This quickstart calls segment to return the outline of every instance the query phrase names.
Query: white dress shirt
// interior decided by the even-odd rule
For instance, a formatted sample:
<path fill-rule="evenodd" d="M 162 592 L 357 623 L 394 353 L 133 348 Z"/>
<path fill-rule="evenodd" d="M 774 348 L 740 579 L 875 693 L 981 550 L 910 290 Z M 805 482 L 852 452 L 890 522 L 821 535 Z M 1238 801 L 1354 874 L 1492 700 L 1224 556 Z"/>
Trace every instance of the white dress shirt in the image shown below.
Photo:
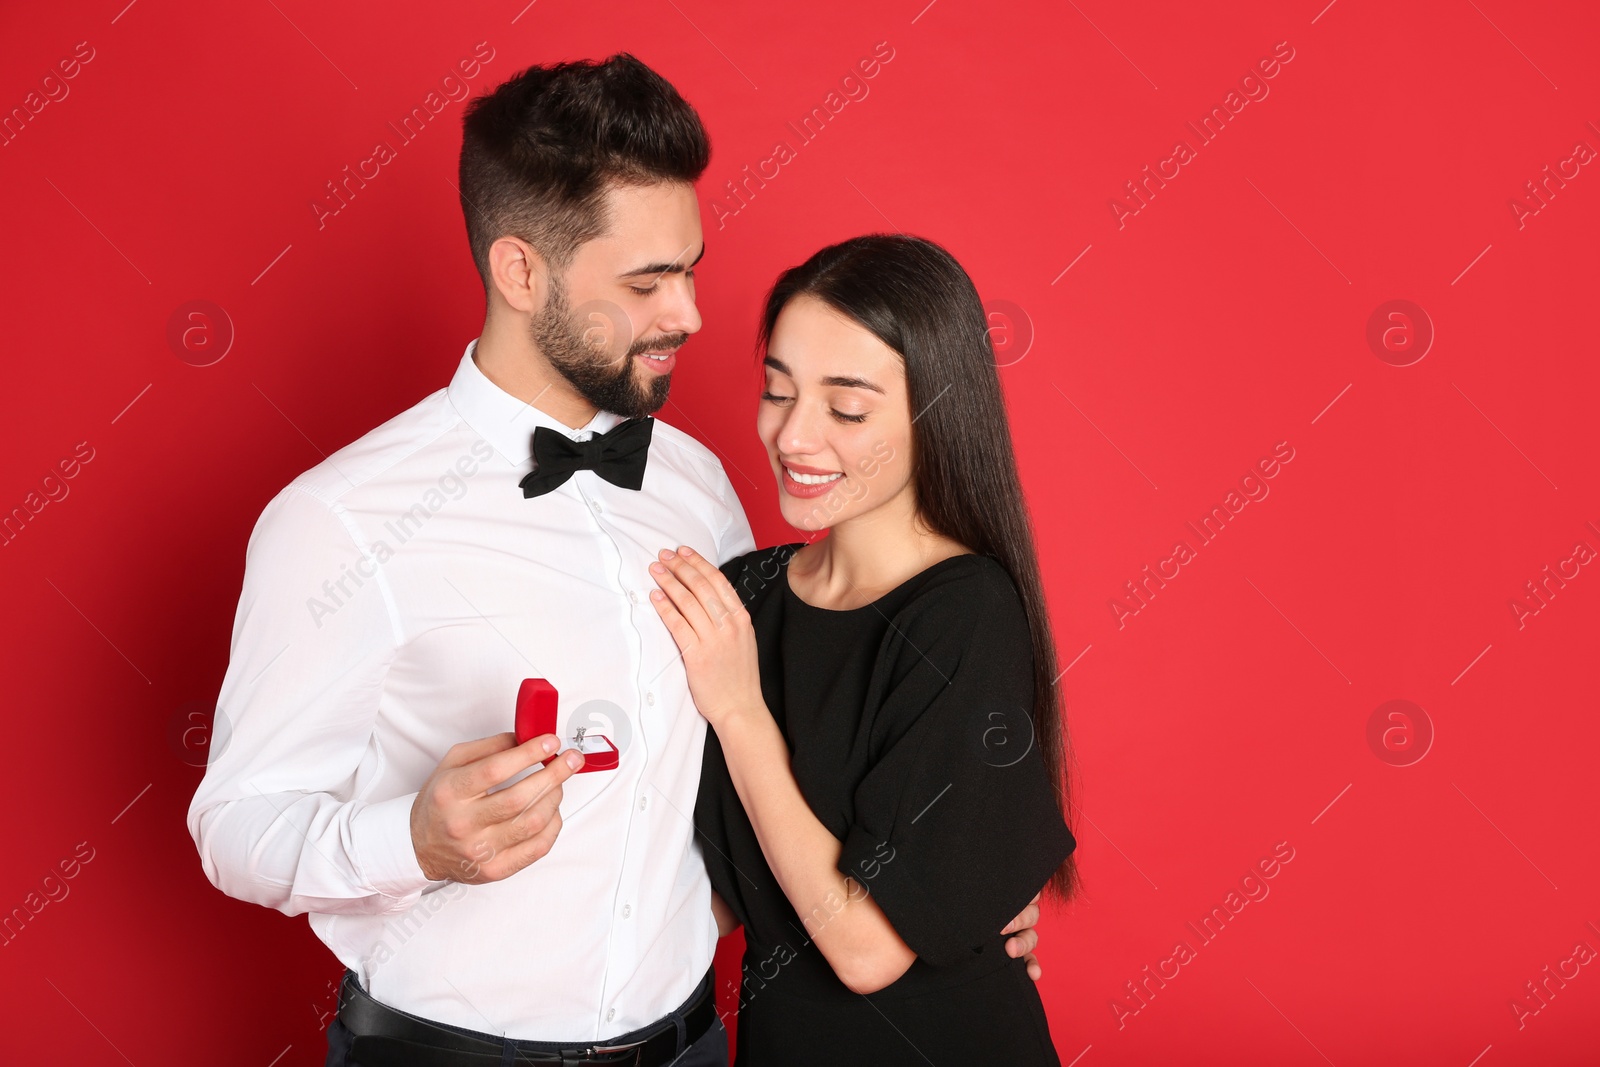
<path fill-rule="evenodd" d="M 641 491 L 620 488 L 583 469 L 549 494 L 525 499 L 517 482 L 532 469 L 531 436 L 542 425 L 580 441 L 623 420 L 605 411 L 576 431 L 498 388 L 476 366 L 472 341 L 449 384 L 299 476 L 267 504 L 250 538 L 209 766 L 189 809 L 188 824 L 209 880 L 231 896 L 308 917 L 314 931 L 378 1001 L 429 1019 L 515 1038 L 580 1042 L 603 1040 L 654 1022 L 685 1000 L 710 966 L 717 937 L 707 878 L 692 825 L 706 724 L 693 705 L 676 645 L 649 600 L 649 566 L 659 549 L 684 543 L 719 563 L 755 548 L 750 528 L 719 460 L 689 435 L 656 420 Z M 503 881 L 478 885 L 426 879 L 415 855 L 408 816 L 419 788 L 453 744 L 512 729 L 518 684 L 526 677 L 546 678 L 558 689 L 563 737 L 579 724 L 607 733 L 623 749 L 618 769 L 575 774 L 564 784 L 561 833 L 548 855 Z"/>

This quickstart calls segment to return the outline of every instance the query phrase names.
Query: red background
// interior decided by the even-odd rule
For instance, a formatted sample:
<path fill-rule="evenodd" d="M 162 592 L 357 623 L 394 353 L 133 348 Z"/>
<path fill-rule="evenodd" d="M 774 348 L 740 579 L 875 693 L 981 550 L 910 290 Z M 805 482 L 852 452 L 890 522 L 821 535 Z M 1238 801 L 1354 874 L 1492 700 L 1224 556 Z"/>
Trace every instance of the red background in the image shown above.
<path fill-rule="evenodd" d="M 94 56 L 1 150 L 7 331 L 0 514 L 23 505 L 80 441 L 94 456 L 0 551 L 7 630 L 6 837 L 0 909 L 20 907 L 83 841 L 94 856 L 0 951 L 0 1060 L 97 1064 L 319 1064 L 337 964 L 304 922 L 226 898 L 205 881 L 183 818 L 200 775 L 174 737 L 220 686 L 251 524 L 272 494 L 302 469 L 446 383 L 483 313 L 454 191 L 461 103 L 453 102 L 321 228 L 311 204 L 484 41 L 493 50 L 473 94 L 533 63 L 632 51 L 672 80 L 707 120 L 715 156 L 699 192 L 709 252 L 697 271 L 705 328 L 684 351 L 666 418 L 719 451 L 765 545 L 789 538 L 755 434 L 749 356 L 759 298 L 777 273 L 833 239 L 897 228 L 948 246 L 994 305 L 1006 387 L 1057 629 L 1077 760 L 1084 897 L 1043 923 L 1044 1000 L 1064 1064 L 1592 1064 L 1600 1037 L 1600 967 L 1561 961 L 1600 950 L 1600 866 L 1595 845 L 1597 567 L 1587 565 L 1520 621 L 1510 602 L 1583 543 L 1599 548 L 1592 318 L 1600 176 L 1592 163 L 1519 215 L 1510 202 L 1582 143 L 1600 149 L 1593 7 L 1483 0 L 1398 6 L 1361 0 L 1140 5 L 828 1 L 776 7 L 667 2 L 327 6 L 298 0 L 224 7 L 111 3 L 10 6 L 0 20 L 0 108 L 20 107 L 82 40 Z M 1294 52 L 1254 100 L 1121 227 L 1110 203 L 1282 41 Z M 1368 317 L 1392 298 L 1420 305 L 1437 335 L 1421 361 L 1394 367 L 1367 344 Z M 166 336 L 173 313 L 188 300 L 214 301 L 236 333 L 225 359 L 201 368 Z M 1210 545 L 1188 531 L 1281 441 L 1295 454 Z M 882 41 L 894 55 L 811 144 L 789 131 Z M 1190 930 L 1282 841 L 1294 855 L 1210 944 Z M 1182 538 L 1198 553 L 1123 626 L 1108 604 Z M 725 184 L 782 138 L 796 156 L 719 227 Z M 1182 939 L 1196 955 L 1141 1003 L 1127 989 Z M 1373 712 L 1396 698 L 1418 705 L 1406 730 L 1369 742 Z"/>

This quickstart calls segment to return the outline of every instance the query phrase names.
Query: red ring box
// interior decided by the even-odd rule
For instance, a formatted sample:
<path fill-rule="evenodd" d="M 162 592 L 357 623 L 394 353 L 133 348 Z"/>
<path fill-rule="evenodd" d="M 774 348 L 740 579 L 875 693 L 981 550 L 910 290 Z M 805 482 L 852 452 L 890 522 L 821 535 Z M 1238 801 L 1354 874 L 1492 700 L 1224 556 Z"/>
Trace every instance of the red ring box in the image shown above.
<path fill-rule="evenodd" d="M 529 678 L 521 683 L 516 701 L 515 732 L 517 743 L 521 744 L 536 736 L 557 733 L 558 715 L 558 693 L 552 684 L 541 678 Z M 617 769 L 621 753 L 606 735 L 586 731 L 561 740 L 566 748 L 576 748 L 585 758 L 584 764 L 576 773 Z"/>

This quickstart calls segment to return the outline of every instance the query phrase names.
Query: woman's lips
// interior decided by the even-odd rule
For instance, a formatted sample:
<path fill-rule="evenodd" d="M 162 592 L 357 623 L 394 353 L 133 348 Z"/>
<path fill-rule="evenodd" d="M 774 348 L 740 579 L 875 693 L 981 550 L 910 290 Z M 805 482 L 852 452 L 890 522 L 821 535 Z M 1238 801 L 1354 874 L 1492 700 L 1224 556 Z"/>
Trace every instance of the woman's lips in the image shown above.
<path fill-rule="evenodd" d="M 788 465 L 780 464 L 782 487 L 788 495 L 799 498 L 813 498 L 826 494 L 843 480 L 842 474 L 837 474 L 833 477 L 816 484 L 806 484 L 795 479 Z M 797 468 L 797 472 L 803 475 L 810 473 L 806 468 Z"/>

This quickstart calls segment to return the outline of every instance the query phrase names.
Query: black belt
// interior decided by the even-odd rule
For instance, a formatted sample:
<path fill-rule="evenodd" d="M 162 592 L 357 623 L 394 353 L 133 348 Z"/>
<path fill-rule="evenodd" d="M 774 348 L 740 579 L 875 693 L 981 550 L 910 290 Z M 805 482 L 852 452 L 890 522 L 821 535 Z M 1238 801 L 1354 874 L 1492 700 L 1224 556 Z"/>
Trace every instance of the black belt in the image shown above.
<path fill-rule="evenodd" d="M 622 1044 L 577 1045 L 558 1049 L 534 1049 L 526 1046 L 552 1043 L 476 1038 L 383 1005 L 364 991 L 352 972 L 347 971 L 342 984 L 337 1018 L 355 1036 L 350 1053 L 362 1067 L 500 1067 L 504 1063 L 559 1064 L 570 1067 L 664 1067 L 679 1057 L 677 1024 L 669 1018 L 642 1038 Z M 715 983 L 708 978 L 684 1010 L 686 1048 L 705 1035 L 715 1021 Z M 506 1060 L 506 1045 L 514 1047 L 514 1059 Z"/>

